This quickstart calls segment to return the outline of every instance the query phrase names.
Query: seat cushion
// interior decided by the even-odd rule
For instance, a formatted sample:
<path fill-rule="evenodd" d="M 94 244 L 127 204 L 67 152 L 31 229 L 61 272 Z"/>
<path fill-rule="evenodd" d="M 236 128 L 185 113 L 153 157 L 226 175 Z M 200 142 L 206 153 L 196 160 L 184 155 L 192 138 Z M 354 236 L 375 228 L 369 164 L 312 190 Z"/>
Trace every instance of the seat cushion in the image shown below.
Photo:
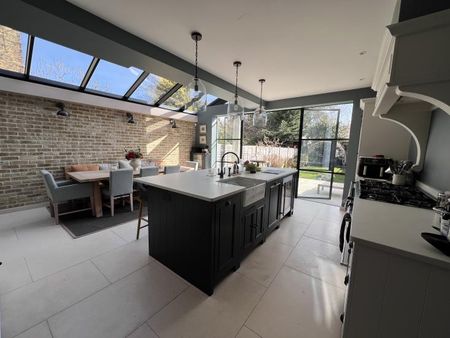
<path fill-rule="evenodd" d="M 119 165 L 119 169 L 132 169 L 134 168 L 130 165 L 128 160 L 119 160 L 118 163 Z"/>
<path fill-rule="evenodd" d="M 107 163 L 101 163 L 103 164 L 99 164 L 99 169 L 102 170 L 110 170 L 111 168 L 111 164 Z"/>
<path fill-rule="evenodd" d="M 71 166 L 71 171 L 75 172 L 84 171 L 98 171 L 99 169 L 99 165 L 97 164 L 77 164 Z"/>

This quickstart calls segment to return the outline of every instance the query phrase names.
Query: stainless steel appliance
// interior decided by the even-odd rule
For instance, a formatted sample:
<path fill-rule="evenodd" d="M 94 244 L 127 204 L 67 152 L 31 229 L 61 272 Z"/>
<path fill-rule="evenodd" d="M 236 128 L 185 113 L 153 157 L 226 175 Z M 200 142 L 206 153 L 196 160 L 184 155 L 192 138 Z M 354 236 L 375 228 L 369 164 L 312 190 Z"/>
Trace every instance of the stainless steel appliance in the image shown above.
<path fill-rule="evenodd" d="M 367 178 L 386 179 L 390 175 L 385 172 L 389 167 L 391 160 L 382 156 L 376 156 L 374 157 L 359 157 L 358 170 L 358 176 L 363 178 Z"/>
<path fill-rule="evenodd" d="M 354 199 L 356 192 L 355 186 L 356 182 L 352 182 L 349 191 L 347 198 L 344 205 L 346 212 L 343 217 L 340 230 L 339 241 L 339 246 L 341 253 L 341 259 L 340 263 L 345 266 L 348 266 L 352 247 L 352 245 L 350 242 L 351 218 L 352 214 Z"/>

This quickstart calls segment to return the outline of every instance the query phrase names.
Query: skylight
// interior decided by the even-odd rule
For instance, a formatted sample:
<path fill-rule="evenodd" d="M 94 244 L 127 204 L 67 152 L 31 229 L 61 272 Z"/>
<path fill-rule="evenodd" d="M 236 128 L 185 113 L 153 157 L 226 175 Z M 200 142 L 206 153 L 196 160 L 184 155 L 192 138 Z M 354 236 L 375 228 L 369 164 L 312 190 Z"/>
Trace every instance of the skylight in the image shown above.
<path fill-rule="evenodd" d="M 123 96 L 138 78 L 143 71 L 134 67 L 127 68 L 101 59 L 87 85 L 87 89 L 91 91 L 96 91 L 117 96 Z"/>
<path fill-rule="evenodd" d="M 114 98 L 136 102 L 152 106 L 157 105 L 163 108 L 179 111 L 183 109 L 187 112 L 195 113 L 199 111 L 199 102 L 193 102 L 192 97 L 186 87 L 173 81 L 134 67 L 127 68 L 55 43 L 0 25 L 0 76 L 15 77 L 26 81 L 30 79 L 34 82 L 46 84 L 50 82 L 54 86 L 85 92 L 102 94 Z M 206 99 L 208 105 L 218 98 L 208 93 Z"/>
<path fill-rule="evenodd" d="M 164 102 L 161 105 L 162 108 L 170 109 L 175 110 L 179 110 L 188 101 L 188 97 L 186 88 L 185 87 L 181 87 L 171 96 Z"/>
<path fill-rule="evenodd" d="M 28 34 L 15 30 L 6 26 L 0 25 L 0 69 L 8 70 L 9 71 L 19 73 L 24 73 L 25 68 L 25 64 L 28 42 Z"/>
<path fill-rule="evenodd" d="M 31 61 L 30 75 L 33 76 L 70 85 L 79 86 L 92 60 L 92 56 L 77 51 L 39 38 L 34 38 L 33 55 Z"/>
<path fill-rule="evenodd" d="M 182 87 L 179 89 L 160 106 L 163 108 L 177 110 L 181 109 L 186 103 L 191 101 L 191 94 L 190 96 L 186 87 Z M 192 105 L 186 107 L 185 111 L 192 112 L 199 112 L 199 104 L 195 101 Z M 206 101 L 208 105 L 218 98 L 210 94 L 207 94 Z"/>
<path fill-rule="evenodd" d="M 174 87 L 176 83 L 170 80 L 158 76 L 154 74 L 149 74 L 145 80 L 142 83 L 133 93 L 130 97 L 131 100 L 140 102 L 148 104 L 154 104 L 163 94 L 167 93 L 170 89 Z"/>

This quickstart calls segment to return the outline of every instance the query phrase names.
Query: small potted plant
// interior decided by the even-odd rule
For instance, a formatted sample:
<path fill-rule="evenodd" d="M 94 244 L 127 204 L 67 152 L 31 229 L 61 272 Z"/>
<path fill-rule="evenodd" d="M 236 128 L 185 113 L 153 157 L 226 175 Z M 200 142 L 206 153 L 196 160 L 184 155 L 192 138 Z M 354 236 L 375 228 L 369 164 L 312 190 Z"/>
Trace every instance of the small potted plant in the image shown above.
<path fill-rule="evenodd" d="M 256 173 L 257 171 L 257 167 L 255 163 L 252 163 L 248 161 L 247 160 L 244 164 L 246 170 L 250 172 L 251 173 Z"/>
<path fill-rule="evenodd" d="M 132 166 L 134 170 L 138 170 L 141 166 L 141 160 L 143 157 L 139 146 L 136 150 L 132 149 L 129 150 L 125 149 L 125 158 L 130 161 L 130 165 Z"/>

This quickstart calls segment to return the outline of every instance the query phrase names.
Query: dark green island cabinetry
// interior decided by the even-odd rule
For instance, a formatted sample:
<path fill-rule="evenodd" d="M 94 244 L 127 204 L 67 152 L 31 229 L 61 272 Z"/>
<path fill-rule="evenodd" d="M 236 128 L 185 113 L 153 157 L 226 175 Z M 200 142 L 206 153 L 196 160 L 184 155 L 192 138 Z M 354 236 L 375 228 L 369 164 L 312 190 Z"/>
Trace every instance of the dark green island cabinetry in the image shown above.
<path fill-rule="evenodd" d="M 196 197 L 195 193 L 190 194 L 148 184 L 145 196 L 148 202 L 149 220 L 149 252 L 151 256 L 209 295 L 213 294 L 214 288 L 225 276 L 239 268 L 241 260 L 247 255 L 258 245 L 264 242 L 267 236 L 278 227 L 281 219 L 285 216 L 289 216 L 293 210 L 294 192 L 292 187 L 296 180 L 296 175 L 292 175 L 266 182 L 266 190 L 264 198 L 248 206 L 243 206 L 243 190 L 241 189 L 214 200 Z M 201 189 L 201 183 L 206 186 L 206 182 L 199 181 L 196 189 Z M 218 185 L 216 181 L 210 183 Z"/>

